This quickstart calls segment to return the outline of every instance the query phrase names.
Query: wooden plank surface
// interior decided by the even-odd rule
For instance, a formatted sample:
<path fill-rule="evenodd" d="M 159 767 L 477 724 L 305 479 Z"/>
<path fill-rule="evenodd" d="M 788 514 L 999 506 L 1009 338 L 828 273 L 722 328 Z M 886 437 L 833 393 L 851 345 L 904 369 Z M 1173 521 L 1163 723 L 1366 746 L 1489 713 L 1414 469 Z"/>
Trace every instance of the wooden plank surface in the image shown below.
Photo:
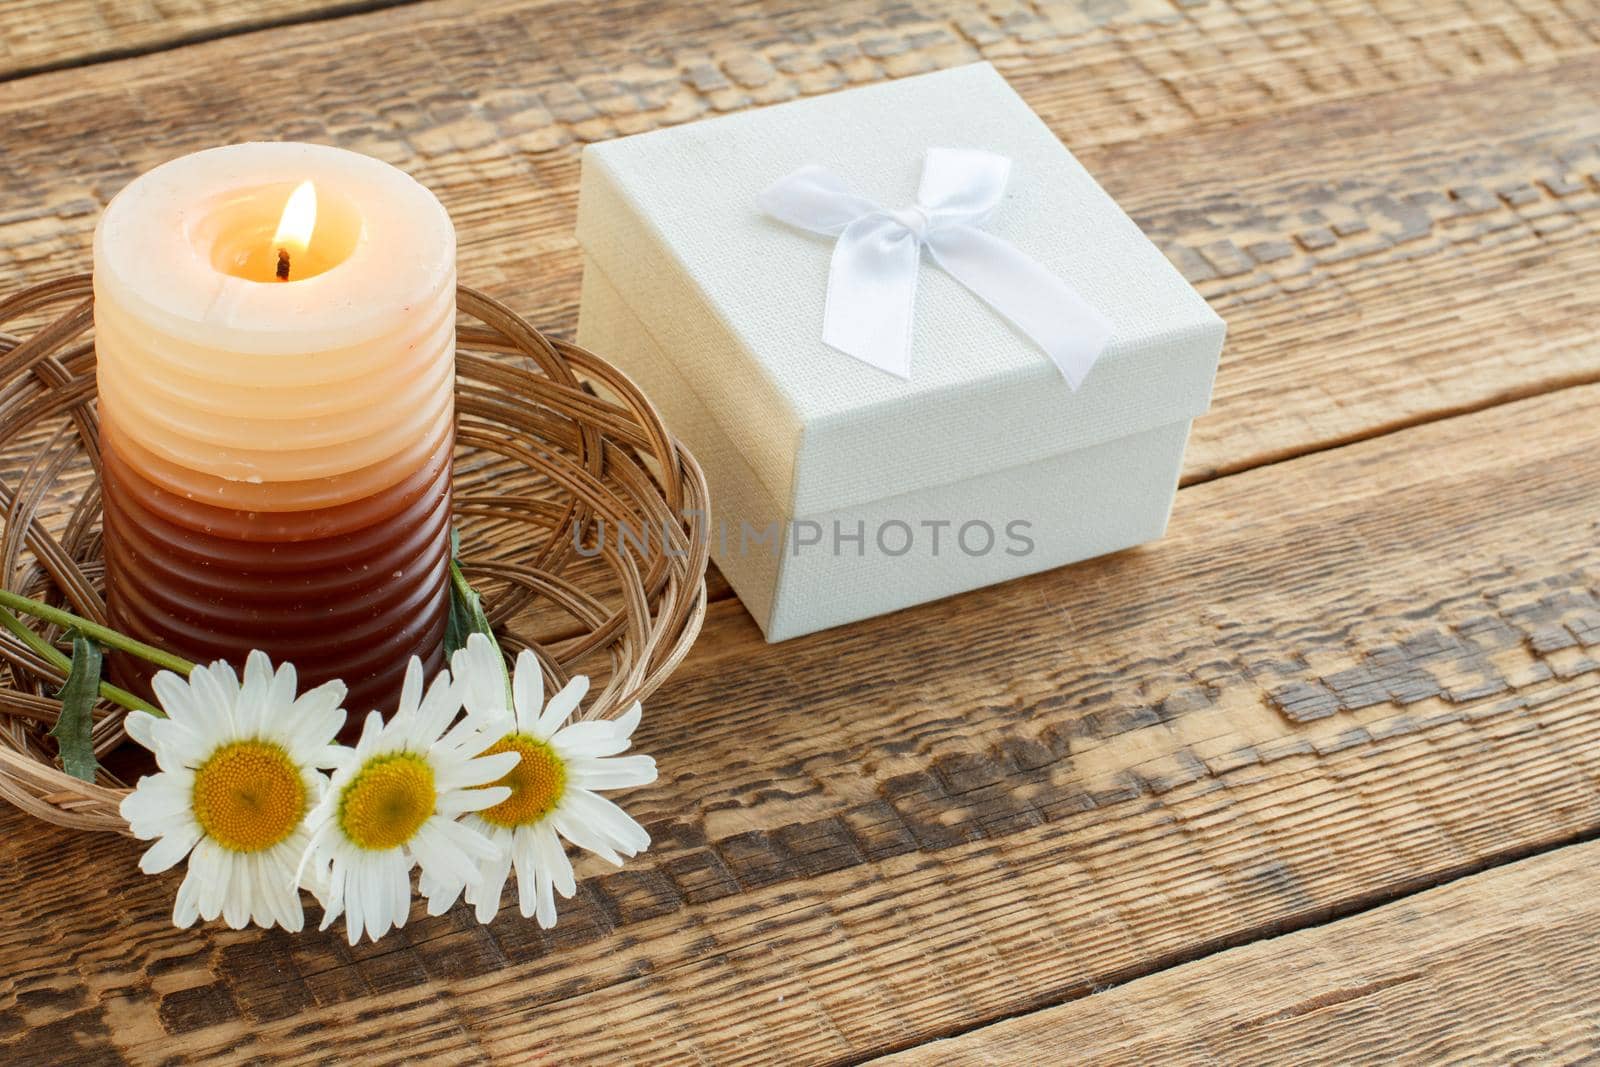
<path fill-rule="evenodd" d="M 565 3 L 432 3 L 216 41 L 177 53 L 87 67 L 0 85 L 0 125 L 10 126 L 0 174 L 7 196 L 0 222 L 0 270 L 29 277 L 82 266 L 99 206 L 150 164 L 221 141 L 283 136 L 339 143 L 401 164 L 440 193 L 461 231 L 461 275 L 562 333 L 575 321 L 579 260 L 572 230 L 581 143 L 714 113 L 987 57 L 995 62 L 1231 323 L 1212 413 L 1195 428 L 1185 474 L 1190 481 L 1600 375 L 1600 348 L 1590 332 L 1600 301 L 1600 1 L 1490 0 L 1469 5 L 1297 0 L 1180 5 L 1154 0 L 1086 9 L 1073 4 L 983 8 L 921 0 L 917 3 L 781 8 L 764 4 L 634 7 Z"/>
<path fill-rule="evenodd" d="M 161 159 L 226 140 L 281 136 L 339 143 L 398 163 L 440 192 L 461 231 L 461 274 L 563 333 L 574 324 L 578 258 L 571 234 L 579 149 L 586 141 L 982 58 L 992 59 L 1223 314 L 1232 327 L 1212 413 L 1197 424 L 1172 532 L 1160 544 L 777 647 L 765 647 L 737 601 L 719 602 L 691 659 L 651 708 L 639 742 L 662 762 L 662 781 L 630 801 L 657 839 L 653 851 L 619 874 L 594 866 L 554 932 L 506 917 L 485 930 L 464 914 L 418 920 L 379 946 L 165 925 L 174 882 L 137 876 L 132 844 L 53 830 L 0 811 L 0 889 L 11 903 L 0 931 L 0 1059 L 320 1058 L 592 1061 L 626 1049 L 637 1062 L 845 1061 L 889 1053 L 1015 1016 L 1047 1022 L 1108 982 L 1128 991 L 1189 960 L 1362 909 L 1600 830 L 1600 602 L 1594 502 L 1600 495 L 1600 340 L 1600 4 L 1589 0 L 1182 0 L 1069 3 L 638 4 L 438 0 L 0 83 L 0 275 L 21 280 L 83 265 L 97 209 L 126 181 Z M 1292 1062 L 1321 1017 L 1319 1005 L 1274 1050 Z"/>
<path fill-rule="evenodd" d="M 199 40 L 316 17 L 389 6 L 384 0 L 113 0 L 0 0 L 0 80 L 21 77 L 33 72 L 74 66 L 114 57 L 160 50 Z"/>
<path fill-rule="evenodd" d="M 1600 955 L 1593 932 L 1600 924 L 1600 897 L 1593 891 L 1600 845 L 1589 842 L 1496 869 L 1346 919 L 1215 955 L 1087 998 L 875 1061 L 876 1067 L 957 1067 L 1047 1061 L 1083 1064 L 1260 1063 L 1274 1062 L 1589 1063 L 1600 1057 Z"/>
<path fill-rule="evenodd" d="M 0 942 L 9 975 L 0 980 L 0 1057 L 50 1040 L 49 1052 L 153 1062 L 177 1047 L 193 1057 L 383 1056 L 402 1032 L 409 1055 L 471 1060 L 525 1057 L 582 1063 L 627 1049 L 634 1062 L 838 1061 L 895 1051 L 1392 897 L 1600 829 L 1600 723 L 1595 686 L 1600 629 L 1594 502 L 1600 495 L 1600 387 L 1582 387 L 1400 432 L 1182 490 L 1171 537 L 1140 549 L 806 639 L 766 647 L 736 602 L 719 604 L 688 663 L 650 709 L 639 742 L 660 760 L 662 780 L 628 800 L 656 839 L 651 852 L 619 874 L 584 865 L 582 889 L 551 933 L 513 919 L 480 928 L 463 912 L 414 922 L 381 944 L 348 951 L 339 937 L 175 930 L 167 922 L 174 881 L 137 876 L 134 845 L 40 827 L 9 811 L 0 816 L 0 892 L 12 905 Z"/>

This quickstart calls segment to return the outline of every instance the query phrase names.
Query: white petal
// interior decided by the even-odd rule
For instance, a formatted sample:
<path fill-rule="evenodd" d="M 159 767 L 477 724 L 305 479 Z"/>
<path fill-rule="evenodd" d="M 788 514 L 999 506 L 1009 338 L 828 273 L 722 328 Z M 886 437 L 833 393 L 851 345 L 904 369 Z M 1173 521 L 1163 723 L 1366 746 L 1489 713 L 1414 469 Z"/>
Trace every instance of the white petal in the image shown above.
<path fill-rule="evenodd" d="M 239 678 L 232 664 L 225 660 L 219 659 L 210 664 L 211 678 L 221 687 L 225 698 L 224 702 L 230 708 L 237 708 L 240 686 Z"/>
<path fill-rule="evenodd" d="M 390 913 L 393 917 L 393 927 L 403 927 L 408 919 L 412 897 L 411 881 L 409 874 L 411 863 L 402 856 L 397 858 L 397 868 L 387 881 L 390 892 Z"/>
<path fill-rule="evenodd" d="M 335 861 L 330 866 L 327 878 L 323 880 L 324 894 L 320 899 L 325 913 L 318 929 L 326 931 L 340 916 L 344 910 L 347 885 L 347 872 L 345 864 Z"/>
<path fill-rule="evenodd" d="M 428 821 L 448 842 L 450 847 L 471 859 L 475 866 L 493 859 L 504 850 L 489 835 L 464 823 L 435 816 Z M 470 875 L 467 880 L 473 880 Z"/>
<path fill-rule="evenodd" d="M 518 729 L 527 732 L 535 728 L 542 708 L 544 691 L 542 670 L 536 654 L 525 648 L 517 657 L 513 683 L 514 699 Z"/>
<path fill-rule="evenodd" d="M 276 734 L 284 739 L 293 757 L 299 760 L 301 753 L 308 753 L 331 743 L 346 721 L 347 716 L 342 705 L 347 690 L 343 682 L 335 680 L 323 684 L 297 698 L 287 707 L 282 706 L 276 717 Z"/>
<path fill-rule="evenodd" d="M 239 735 L 233 712 L 233 702 L 225 682 L 231 670 L 224 674 L 221 669 L 227 666 L 220 661 L 211 667 L 196 667 L 189 677 L 190 689 L 199 711 L 199 727 L 205 729 L 209 735 L 229 741 L 238 739 Z"/>
<path fill-rule="evenodd" d="M 461 699 L 469 714 L 478 717 L 500 718 L 510 714 L 511 709 L 506 706 L 505 670 L 503 656 L 493 641 L 481 633 L 472 633 L 468 638 L 466 646 L 455 653 L 452 660 L 452 668 L 461 687 Z"/>
<path fill-rule="evenodd" d="M 492 921 L 498 913 L 505 886 L 513 865 L 512 846 L 504 848 L 500 857 L 490 861 L 481 869 L 479 882 L 470 889 L 469 899 L 474 906 L 475 917 L 480 924 L 486 924 Z"/>
<path fill-rule="evenodd" d="M 591 760 L 577 758 L 567 763 L 568 781 L 577 786 L 591 790 L 619 789 L 640 786 L 654 782 L 658 776 L 654 758 L 644 755 L 635 755 Z"/>
<path fill-rule="evenodd" d="M 200 917 L 206 921 L 213 921 L 222 914 L 229 889 L 229 874 L 228 853 L 209 839 L 202 839 L 190 859 L 190 868 L 200 880 L 198 905 Z"/>
<path fill-rule="evenodd" d="M 182 860 L 201 841 L 202 833 L 198 824 L 191 824 L 163 837 L 142 854 L 139 864 L 141 871 L 146 874 L 155 874 L 168 870 Z"/>
<path fill-rule="evenodd" d="M 535 725 L 529 732 L 535 737 L 541 740 L 548 740 L 579 705 L 589 688 L 589 679 L 585 676 L 581 675 L 574 678 L 551 699 Z"/>
<path fill-rule="evenodd" d="M 258 891 L 266 901 L 264 908 L 268 919 L 264 925 L 276 925 L 288 933 L 298 932 L 303 926 L 303 916 L 297 891 L 276 881 L 278 874 L 277 865 L 264 862 L 262 872 L 263 881 Z"/>
<path fill-rule="evenodd" d="M 570 724 L 557 731 L 549 740 L 549 744 L 564 756 L 596 758 L 610 756 L 623 752 L 630 746 L 628 740 L 616 733 L 612 723 L 601 720 L 589 720 Z"/>
<path fill-rule="evenodd" d="M 410 897 L 409 861 L 402 850 L 395 849 L 384 852 L 367 854 L 361 873 L 363 882 L 360 894 L 365 913 L 365 930 L 374 943 L 392 929 L 403 926 L 406 921 Z"/>
<path fill-rule="evenodd" d="M 520 753 L 513 750 L 451 763 L 436 769 L 436 786 L 441 792 L 497 782 L 511 771 L 521 761 Z"/>
<path fill-rule="evenodd" d="M 433 876 L 424 868 L 419 878 L 418 891 L 427 901 L 427 913 L 431 916 L 438 916 L 444 914 L 453 906 L 464 890 L 464 885 Z"/>
<path fill-rule="evenodd" d="M 424 678 L 422 662 L 418 657 L 413 656 L 407 666 L 397 710 L 397 715 L 408 715 L 414 713 L 422 700 Z"/>
<path fill-rule="evenodd" d="M 276 924 L 276 902 L 270 891 L 270 886 L 266 877 L 266 853 L 258 851 L 241 858 L 246 861 L 242 866 L 248 880 L 250 899 L 250 921 L 262 928 L 270 928 Z M 243 700 L 243 685 L 240 693 Z"/>
<path fill-rule="evenodd" d="M 358 853 L 349 859 L 345 883 L 344 903 L 347 940 L 352 947 L 358 943 L 367 927 L 370 904 L 367 893 L 368 875 L 368 856 L 364 853 Z"/>
<path fill-rule="evenodd" d="M 292 920 L 287 899 L 291 891 L 271 852 L 256 853 L 255 878 L 256 922 L 264 927 L 280 926 L 287 931 Z"/>
<path fill-rule="evenodd" d="M 446 727 L 459 711 L 461 707 L 459 693 L 448 671 L 441 670 L 434 678 L 417 712 L 414 736 L 421 745 L 430 745 L 444 733 Z"/>
<path fill-rule="evenodd" d="M 235 854 L 227 867 L 229 886 L 224 902 L 223 913 L 225 923 L 232 929 L 242 929 L 249 924 L 253 909 L 253 855 L 241 855 Z"/>
<path fill-rule="evenodd" d="M 263 874 L 269 896 L 273 902 L 278 924 L 287 932 L 299 932 L 303 927 L 303 910 L 294 870 L 305 840 L 304 831 L 298 831 L 263 855 Z"/>
<path fill-rule="evenodd" d="M 199 899 L 201 885 L 199 873 L 192 865 L 187 871 L 178 891 L 174 904 L 173 917 L 174 925 L 179 928 L 191 927 L 198 918 Z"/>
<path fill-rule="evenodd" d="M 241 690 L 242 697 L 244 687 L 257 686 L 264 693 L 271 683 L 275 673 L 270 659 L 266 653 L 258 649 L 250 652 L 246 658 Z"/>
<path fill-rule="evenodd" d="M 448 883 L 467 884 L 477 877 L 477 867 L 474 859 L 461 850 L 447 832 L 442 829 L 442 825 L 455 825 L 437 815 L 428 819 L 408 843 L 408 847 L 416 858 L 424 874 Z"/>
<path fill-rule="evenodd" d="M 271 662 L 263 651 L 253 650 L 247 657 L 236 710 L 241 730 L 248 735 L 258 735 L 269 710 L 266 700 L 273 674 Z"/>
<path fill-rule="evenodd" d="M 143 711 L 132 711 L 124 719 L 123 725 L 125 731 L 130 738 L 143 747 L 154 752 L 156 745 L 151 729 L 158 720 L 155 716 Z"/>
<path fill-rule="evenodd" d="M 355 753 L 357 761 L 364 761 L 376 752 L 383 737 L 384 720 L 379 712 L 372 710 L 368 714 L 364 722 L 362 731 L 357 743 Z"/>
<path fill-rule="evenodd" d="M 400 849 L 385 855 L 372 869 L 373 876 L 369 890 L 368 902 L 371 907 L 367 926 L 370 937 L 375 942 L 391 930 L 404 925 L 409 909 L 411 890 L 408 861 Z"/>
<path fill-rule="evenodd" d="M 480 811 L 503 802 L 511 797 L 511 789 L 503 786 L 485 786 L 452 791 L 448 806 L 452 811 L 464 813 Z"/>
<path fill-rule="evenodd" d="M 325 899 L 328 868 L 325 862 L 310 862 L 301 868 L 302 859 L 313 847 L 313 837 L 303 825 L 277 848 L 281 859 L 282 871 L 287 886 L 298 901 L 301 888 L 310 891 L 319 902 Z"/>
<path fill-rule="evenodd" d="M 253 924 L 264 929 L 270 928 L 276 924 L 274 905 L 264 878 L 264 853 L 257 852 L 236 856 L 237 881 L 242 885 L 243 922 L 239 928 Z"/>
<path fill-rule="evenodd" d="M 453 726 L 437 743 L 436 750 L 454 758 L 469 759 L 479 755 L 511 732 L 513 721 L 509 715 L 497 717 L 465 717 Z"/>
<path fill-rule="evenodd" d="M 327 792 L 328 776 L 324 773 L 314 769 L 312 765 L 302 765 L 300 769 L 302 781 L 306 790 L 307 806 L 313 808 L 321 803 Z M 302 829 L 305 824 L 302 819 Z"/>
<path fill-rule="evenodd" d="M 171 671 L 160 671 L 152 679 L 151 684 L 159 703 L 169 720 L 181 722 L 193 728 L 199 728 L 204 724 L 205 718 L 189 683 Z"/>
<path fill-rule="evenodd" d="M 155 754 L 159 765 L 165 770 L 199 767 L 215 750 L 221 738 L 216 730 L 209 728 L 196 729 L 174 720 L 157 721 L 149 727 L 155 746 Z"/>
<path fill-rule="evenodd" d="M 407 862 L 399 849 L 383 852 L 362 854 L 353 866 L 347 900 L 348 914 L 346 920 L 351 927 L 352 944 L 358 942 L 364 931 L 374 943 L 395 926 L 400 917 L 395 914 L 393 884 L 397 878 L 409 892 L 409 880 L 406 876 Z"/>
<path fill-rule="evenodd" d="M 284 738 L 286 748 L 292 760 L 303 765 L 328 766 L 330 757 L 327 750 L 346 721 L 346 712 L 338 706 L 332 708 L 316 710 L 302 719 L 292 734 Z"/>
<path fill-rule="evenodd" d="M 531 828 L 528 833 L 535 838 L 539 866 L 551 874 L 554 887 L 563 898 L 572 898 L 576 889 L 574 872 L 566 851 L 554 829 L 546 822 Z"/>
<path fill-rule="evenodd" d="M 329 807 L 323 804 L 308 815 L 305 825 L 295 835 L 306 834 L 295 865 L 293 878 L 295 885 L 312 889 L 326 910 L 329 904 L 328 889 L 328 863 L 326 852 L 337 830 Z"/>
<path fill-rule="evenodd" d="M 541 886 L 532 840 L 525 836 L 521 836 L 511 852 L 516 872 L 520 912 L 526 918 L 531 918 L 544 911 L 549 911 L 553 918 L 553 900 L 549 900 L 549 907 L 545 908 L 545 901 L 540 897 L 548 897 L 548 886 Z M 541 926 L 549 925 L 541 921 Z"/>
<path fill-rule="evenodd" d="M 275 709 L 287 707 L 296 701 L 297 679 L 296 669 L 291 662 L 280 663 L 270 682 L 266 699 L 267 707 Z"/>
<path fill-rule="evenodd" d="M 119 812 L 128 823 L 135 837 L 146 840 L 195 824 L 191 806 L 193 779 L 192 772 L 161 772 L 141 778 L 135 789 L 126 796 L 119 806 Z"/>
<path fill-rule="evenodd" d="M 631 739 L 642 718 L 642 705 L 636 700 L 628 710 L 610 722 L 614 729 L 623 739 Z"/>
<path fill-rule="evenodd" d="M 135 786 L 119 805 L 119 810 L 127 807 L 132 801 L 139 805 L 155 795 L 166 799 L 187 801 L 191 795 L 195 776 L 193 771 L 185 768 L 174 772 L 159 771 L 155 774 L 141 776 Z"/>
<path fill-rule="evenodd" d="M 339 744 L 335 744 L 323 747 L 308 755 L 306 761 L 306 765 L 333 770 L 335 773 L 354 766 L 356 757 L 355 749 Z"/>
<path fill-rule="evenodd" d="M 568 810 L 561 810 L 568 805 L 564 803 L 548 816 L 549 824 L 564 838 L 579 848 L 587 851 L 615 866 L 621 866 L 624 860 L 609 835 L 600 832 Z"/>
<path fill-rule="evenodd" d="M 646 849 L 650 842 L 648 833 L 619 807 L 608 799 L 581 788 L 574 787 L 567 790 L 551 818 L 558 831 L 575 844 L 619 864 L 619 860 L 607 854 L 613 849 L 631 856 Z"/>
<path fill-rule="evenodd" d="M 485 810 L 480 795 L 480 788 L 451 789 L 439 794 L 436 800 L 435 810 L 437 814 L 449 818 L 472 812 Z M 510 789 L 505 787 L 496 787 L 506 789 L 502 800 L 509 797 Z"/>

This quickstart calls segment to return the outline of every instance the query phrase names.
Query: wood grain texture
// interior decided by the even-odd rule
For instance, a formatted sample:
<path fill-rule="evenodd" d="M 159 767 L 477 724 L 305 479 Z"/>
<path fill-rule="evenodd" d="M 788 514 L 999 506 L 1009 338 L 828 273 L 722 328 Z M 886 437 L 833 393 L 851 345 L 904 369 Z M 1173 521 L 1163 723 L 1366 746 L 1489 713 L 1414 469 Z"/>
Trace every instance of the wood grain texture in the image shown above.
<path fill-rule="evenodd" d="M 168 928 L 175 879 L 137 876 L 134 844 L 58 831 L 0 811 L 0 1059 L 147 1063 L 186 1058 L 502 1061 L 843 1062 L 891 1052 L 1013 1016 L 1085 1007 L 1088 992 L 1371 905 L 1600 830 L 1599 386 L 1600 354 L 1600 6 L 1591 0 L 1119 0 L 1091 3 L 622 4 L 441 0 L 258 34 L 0 83 L 0 277 L 33 278 L 83 264 L 98 208 L 130 178 L 161 159 L 224 141 L 277 136 L 340 143 L 402 165 L 441 193 L 461 232 L 461 275 L 561 332 L 574 324 L 579 259 L 571 235 L 579 150 L 586 141 L 982 58 L 991 58 L 1231 323 L 1213 414 L 1197 424 L 1173 530 L 1160 544 L 770 648 L 735 601 L 719 603 L 691 660 L 650 708 L 639 743 L 661 761 L 662 781 L 626 800 L 655 836 L 653 851 L 621 873 L 593 864 L 554 932 L 506 916 L 486 929 L 457 912 L 351 951 L 340 938 Z M 1338 1001 L 1281 1024 L 1313 1027 Z"/>
<path fill-rule="evenodd" d="M 954 1067 L 1051 1062 L 1101 1065 L 1314 1063 L 1551 1064 L 1592 1062 L 1600 1053 L 1600 956 L 1592 934 L 1600 920 L 1600 898 L 1593 892 L 1600 844 L 1588 843 L 1510 864 L 1349 918 L 1214 955 L 1080 1000 L 875 1061 L 875 1067 Z"/>
<path fill-rule="evenodd" d="M 323 0 L 0 0 L 0 80 L 34 71 L 71 66 L 109 57 L 156 50 L 186 42 L 369 5 Z"/>
<path fill-rule="evenodd" d="M 509 915 L 483 929 L 462 912 L 413 922 L 380 945 L 347 950 L 340 937 L 172 930 L 165 917 L 177 879 L 137 876 L 134 844 L 57 831 L 0 813 L 0 892 L 11 903 L 0 936 L 0 1058 L 49 1043 L 51 1053 L 156 1062 L 177 1049 L 197 1058 L 433 1057 L 584 1062 L 622 1054 L 637 1062 L 833 1062 L 901 1049 L 1424 887 L 1440 879 L 1600 830 L 1600 727 L 1594 683 L 1600 668 L 1600 554 L 1593 500 L 1600 498 L 1600 387 L 1582 387 L 1400 432 L 1182 490 L 1171 536 L 1151 546 L 779 646 L 766 646 L 736 602 L 717 605 L 694 655 L 649 711 L 638 742 L 661 761 L 662 780 L 626 799 L 655 837 L 653 850 L 621 873 L 583 864 L 581 890 L 548 934 Z"/>
<path fill-rule="evenodd" d="M 1212 414 L 1196 426 L 1185 475 L 1191 481 L 1600 375 L 1600 347 L 1589 332 L 1600 298 L 1600 4 L 1592 0 L 1486 0 L 1468 5 L 1387 0 L 1216 0 L 983 6 L 932 1 L 845 5 L 583 5 L 560 2 L 464 4 L 445 1 L 212 42 L 161 55 L 39 76 L 0 86 L 0 127 L 9 127 L 0 173 L 8 197 L 0 225 L 0 271 L 29 278 L 82 265 L 99 207 L 128 180 L 159 160 L 226 140 L 280 137 L 332 141 L 406 167 L 441 194 L 461 230 L 461 275 L 561 333 L 575 322 L 579 259 L 572 234 L 579 149 L 587 141 L 982 58 L 992 59 L 1231 323 Z"/>

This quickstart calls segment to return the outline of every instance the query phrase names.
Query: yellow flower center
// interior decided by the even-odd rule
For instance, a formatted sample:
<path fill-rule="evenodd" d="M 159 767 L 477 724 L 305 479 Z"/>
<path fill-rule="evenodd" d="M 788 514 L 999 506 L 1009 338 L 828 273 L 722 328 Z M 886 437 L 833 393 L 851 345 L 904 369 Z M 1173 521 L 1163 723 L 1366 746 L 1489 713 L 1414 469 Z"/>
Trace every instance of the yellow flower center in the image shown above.
<path fill-rule="evenodd" d="M 344 788 L 339 798 L 338 821 L 346 837 L 359 847 L 370 850 L 388 850 L 407 843 L 435 810 L 436 796 L 433 770 L 424 758 L 414 754 L 401 752 L 376 758 L 368 762 Z"/>
<path fill-rule="evenodd" d="M 524 734 L 509 734 L 486 751 L 485 756 L 509 751 L 519 753 L 521 758 L 515 767 L 495 784 L 510 788 L 511 794 L 506 800 L 479 813 L 481 818 L 496 826 L 512 828 L 538 822 L 554 808 L 563 795 L 567 776 L 565 765 L 549 744 Z"/>
<path fill-rule="evenodd" d="M 279 844 L 293 833 L 306 813 L 307 792 L 300 770 L 279 745 L 259 740 L 231 742 L 217 749 L 196 771 L 191 798 L 195 817 L 206 834 L 224 848 L 241 853 L 257 852 Z"/>

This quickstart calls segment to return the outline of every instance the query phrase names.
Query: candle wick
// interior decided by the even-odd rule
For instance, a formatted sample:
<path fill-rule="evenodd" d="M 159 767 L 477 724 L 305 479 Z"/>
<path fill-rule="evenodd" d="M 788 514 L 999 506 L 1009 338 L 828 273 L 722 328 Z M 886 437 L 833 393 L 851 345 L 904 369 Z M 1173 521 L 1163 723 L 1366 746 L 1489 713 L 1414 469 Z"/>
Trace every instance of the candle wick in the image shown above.
<path fill-rule="evenodd" d="M 288 281 L 290 273 L 290 257 L 289 252 L 285 249 L 280 248 L 277 252 L 276 276 L 279 280 Z"/>

